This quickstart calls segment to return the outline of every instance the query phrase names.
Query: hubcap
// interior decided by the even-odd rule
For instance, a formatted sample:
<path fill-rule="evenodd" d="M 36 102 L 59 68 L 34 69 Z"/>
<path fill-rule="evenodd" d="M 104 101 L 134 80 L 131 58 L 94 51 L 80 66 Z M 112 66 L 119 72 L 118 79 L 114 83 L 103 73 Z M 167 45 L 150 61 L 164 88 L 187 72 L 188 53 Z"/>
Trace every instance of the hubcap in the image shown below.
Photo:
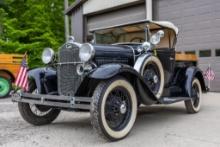
<path fill-rule="evenodd" d="M 126 103 L 124 101 L 122 105 L 121 103 L 120 110 L 121 115 L 122 114 L 125 114 L 127 110 Z"/>
<path fill-rule="evenodd" d="M 9 82 L 5 79 L 0 77 L 0 96 L 4 96 L 7 95 L 10 90 L 10 86 Z"/>
<path fill-rule="evenodd" d="M 156 74 L 153 78 L 155 84 L 158 83 L 158 76 Z"/>

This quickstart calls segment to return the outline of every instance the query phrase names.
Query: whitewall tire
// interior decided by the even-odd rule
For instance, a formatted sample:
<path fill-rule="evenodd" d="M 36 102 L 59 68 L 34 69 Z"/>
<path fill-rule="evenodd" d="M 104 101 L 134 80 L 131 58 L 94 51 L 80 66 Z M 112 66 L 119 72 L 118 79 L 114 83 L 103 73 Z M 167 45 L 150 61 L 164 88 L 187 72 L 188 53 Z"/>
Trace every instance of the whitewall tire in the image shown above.
<path fill-rule="evenodd" d="M 196 77 L 192 82 L 192 99 L 190 100 L 185 101 L 185 106 L 188 113 L 196 113 L 200 111 L 202 100 L 202 90 L 200 82 Z"/>
<path fill-rule="evenodd" d="M 147 74 L 145 79 L 145 73 L 147 69 L 150 64 L 155 65 L 155 69 L 156 69 L 158 73 L 156 74 L 159 74 L 154 77 L 152 77 L 153 79 L 153 83 L 154 81 L 156 85 L 157 83 L 155 82 L 159 82 L 158 86 L 155 90 L 150 88 L 155 95 L 158 100 L 161 96 L 163 92 L 164 86 L 164 72 L 162 64 L 158 58 L 154 56 L 151 56 L 147 58 L 142 66 L 141 71 L 140 69 L 140 73 L 144 78 L 146 82 L 147 80 L 146 78 L 150 77 Z"/>
<path fill-rule="evenodd" d="M 93 126 L 93 127 L 98 133 L 100 135 L 105 138 L 112 141 L 119 140 L 127 136 L 132 128 L 135 122 L 137 113 L 137 101 L 136 94 L 133 87 L 132 86 L 128 81 L 123 78 L 119 77 L 112 79 L 108 81 L 102 82 L 99 84 L 94 92 L 92 99 L 91 109 L 90 114 L 91 112 L 91 122 Z"/>

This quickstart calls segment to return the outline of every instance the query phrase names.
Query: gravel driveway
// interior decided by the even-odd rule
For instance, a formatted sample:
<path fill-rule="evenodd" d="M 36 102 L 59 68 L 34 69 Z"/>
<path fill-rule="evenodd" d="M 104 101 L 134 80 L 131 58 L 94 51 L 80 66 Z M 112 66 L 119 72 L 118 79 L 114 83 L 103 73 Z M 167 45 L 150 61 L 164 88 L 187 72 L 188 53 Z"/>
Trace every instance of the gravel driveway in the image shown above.
<path fill-rule="evenodd" d="M 184 105 L 182 102 L 177 104 L 169 105 L 164 106 L 164 105 L 148 107 L 142 107 L 139 111 L 135 125 L 127 138 L 117 142 L 108 142 L 98 137 L 96 133 L 94 133 L 90 124 L 89 113 L 69 112 L 62 112 L 56 121 L 49 125 L 37 127 L 31 125 L 25 122 L 20 116 L 17 109 L 17 104 L 13 104 L 9 99 L 11 98 L 0 100 L 0 146 L 9 147 L 65 147 L 82 147 L 91 146 L 114 147 L 120 147 L 124 146 L 129 147 L 184 147 L 192 146 L 207 147 L 220 147 L 220 94 L 214 93 L 204 94 L 202 109 L 198 114 L 191 115 L 186 114 Z"/>

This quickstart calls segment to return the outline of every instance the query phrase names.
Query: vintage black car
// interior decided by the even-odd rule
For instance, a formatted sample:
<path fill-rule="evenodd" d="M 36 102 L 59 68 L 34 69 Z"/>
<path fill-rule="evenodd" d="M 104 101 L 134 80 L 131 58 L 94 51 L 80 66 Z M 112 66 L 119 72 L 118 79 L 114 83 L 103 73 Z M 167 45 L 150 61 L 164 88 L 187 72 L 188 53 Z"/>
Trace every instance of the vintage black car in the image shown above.
<path fill-rule="evenodd" d="M 161 104 L 169 104 L 177 102 L 184 101 L 186 109 L 188 113 L 196 113 L 200 110 L 202 93 L 207 91 L 201 70 L 197 66 L 197 60 L 195 55 L 176 54 L 175 49 L 176 39 L 177 41 L 178 28 L 170 22 L 160 21 L 154 21 L 142 20 L 144 21 L 134 22 L 106 28 L 98 28 L 90 32 L 93 36 L 93 40 L 89 43 L 82 44 L 75 42 L 73 37 L 60 48 L 57 54 L 50 48 L 45 49 L 42 55 L 42 60 L 47 66 L 44 68 L 37 68 L 29 71 L 29 92 L 20 92 L 13 95 L 13 101 L 17 102 L 21 116 L 28 122 L 34 125 L 41 125 L 48 124 L 57 118 L 61 110 L 76 111 L 90 111 L 91 119 L 91 123 L 96 131 L 103 137 L 112 141 L 121 139 L 127 136 L 132 128 L 136 119 L 138 107 L 142 104 L 146 105 Z"/>

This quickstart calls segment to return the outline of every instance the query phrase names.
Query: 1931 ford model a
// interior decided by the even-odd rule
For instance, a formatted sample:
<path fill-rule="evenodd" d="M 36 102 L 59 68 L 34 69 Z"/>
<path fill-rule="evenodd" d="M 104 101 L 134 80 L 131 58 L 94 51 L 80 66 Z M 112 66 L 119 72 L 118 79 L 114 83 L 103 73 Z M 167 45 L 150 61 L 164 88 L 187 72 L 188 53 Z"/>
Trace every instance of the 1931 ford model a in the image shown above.
<path fill-rule="evenodd" d="M 82 44 L 75 42 L 72 38 L 59 49 L 58 56 L 58 61 L 54 61 L 54 52 L 50 49 L 45 49 L 42 55 L 43 62 L 49 66 L 45 68 L 39 68 L 29 71 L 29 92 L 23 92 L 13 96 L 13 101 L 18 102 L 19 111 L 23 118 L 28 122 L 35 125 L 41 125 L 51 123 L 58 115 L 61 110 L 90 110 L 91 118 L 91 122 L 95 130 L 102 136 L 111 140 L 118 140 L 124 138 L 130 131 L 135 122 L 138 106 L 141 104 L 149 105 L 156 104 L 169 104 L 181 101 L 185 102 L 187 112 L 192 113 L 198 112 L 200 108 L 202 92 L 206 92 L 206 89 L 202 73 L 196 66 L 197 62 L 195 55 L 176 54 L 175 49 L 176 37 L 179 29 L 169 22 L 158 22 L 145 20 L 143 21 L 100 29 L 93 30 L 94 42 Z"/>

